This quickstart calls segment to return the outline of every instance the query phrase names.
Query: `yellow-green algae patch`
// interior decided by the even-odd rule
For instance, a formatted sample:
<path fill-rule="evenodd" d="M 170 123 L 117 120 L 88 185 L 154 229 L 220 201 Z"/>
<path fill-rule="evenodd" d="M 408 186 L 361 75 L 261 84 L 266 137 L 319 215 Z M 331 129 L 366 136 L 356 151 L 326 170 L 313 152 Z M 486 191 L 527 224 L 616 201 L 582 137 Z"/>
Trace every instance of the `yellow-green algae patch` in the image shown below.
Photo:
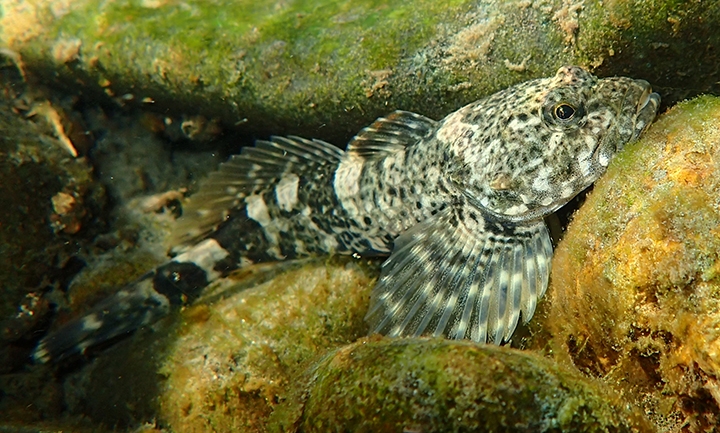
<path fill-rule="evenodd" d="M 295 385 L 293 378 L 307 367 L 309 361 L 319 354 L 348 343 L 368 333 L 363 319 L 369 302 L 369 294 L 375 280 L 377 265 L 341 258 L 285 265 L 290 267 L 279 273 L 277 264 L 246 269 L 238 275 L 209 287 L 209 293 L 175 319 L 154 326 L 155 332 L 140 332 L 136 337 L 109 350 L 66 383 L 66 401 L 71 411 L 108 426 L 132 426 L 141 421 L 157 420 L 158 424 L 177 432 L 263 432 L 267 418 L 278 403 L 285 399 L 289 388 Z"/>
<path fill-rule="evenodd" d="M 630 410 L 596 384 L 573 373 L 538 355 L 507 348 L 462 341 L 415 339 L 394 339 L 370 337 L 332 352 L 307 373 L 307 385 L 298 396 L 276 412 L 270 431 L 326 432 L 331 431 L 376 432 L 502 432 L 607 432 L 653 431 L 637 412 Z"/>
<path fill-rule="evenodd" d="M 643 408 L 663 431 L 715 431 L 720 421 L 720 99 L 707 96 L 679 104 L 661 117 L 642 139 L 617 156 L 571 224 L 555 255 L 548 304 L 535 325 L 547 328 L 539 335 L 552 336 L 548 347 L 562 363 L 573 365 L 586 374 L 597 377 L 621 391 L 630 402 Z"/>
<path fill-rule="evenodd" d="M 367 332 L 363 319 L 374 278 L 355 263 L 342 260 L 331 263 L 318 262 L 280 275 L 272 280 L 210 307 L 201 305 L 188 310 L 183 316 L 186 323 L 170 349 L 169 355 L 159 371 L 168 378 L 160 398 L 160 417 L 178 433 L 200 431 L 263 431 L 266 418 L 277 404 L 286 397 L 286 388 L 293 385 L 291 379 L 296 370 L 316 354 L 352 341 Z"/>
<path fill-rule="evenodd" d="M 119 0 L 95 1 L 5 0 L 0 11 L 0 44 L 19 52 L 28 71 L 48 79 L 57 79 L 86 95 L 107 93 L 123 104 L 131 101 L 175 114 L 182 112 L 220 118 L 227 127 L 238 126 L 248 132 L 267 134 L 299 134 L 341 142 L 376 117 L 399 107 L 438 119 L 462 105 L 520 81 L 551 74 L 564 63 L 600 69 L 600 75 L 631 75 L 671 89 L 676 95 L 698 90 L 718 91 L 717 76 L 713 72 L 720 46 L 720 6 L 715 2 L 691 2 L 648 0 L 591 2 L 560 0 L 468 0 L 407 2 L 311 0 L 260 2 L 252 0 Z"/>

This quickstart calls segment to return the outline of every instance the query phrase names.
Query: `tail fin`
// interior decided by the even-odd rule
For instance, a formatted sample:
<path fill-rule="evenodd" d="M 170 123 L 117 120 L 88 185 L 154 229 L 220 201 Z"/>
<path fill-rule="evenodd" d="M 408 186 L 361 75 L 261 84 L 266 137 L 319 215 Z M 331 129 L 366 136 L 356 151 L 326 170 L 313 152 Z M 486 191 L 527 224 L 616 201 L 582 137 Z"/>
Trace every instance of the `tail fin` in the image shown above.
<path fill-rule="evenodd" d="M 151 274 L 147 274 L 140 280 L 99 303 L 89 313 L 66 324 L 59 329 L 51 333 L 40 341 L 32 356 L 36 363 L 58 362 L 84 353 L 89 348 L 131 332 L 138 328 L 152 323 L 169 313 L 171 303 L 167 297 L 154 290 Z"/>
<path fill-rule="evenodd" d="M 179 306 L 191 302 L 209 282 L 246 263 L 291 258 L 310 254 L 333 252 L 338 243 L 335 227 L 316 226 L 313 213 L 333 202 L 335 195 L 327 181 L 334 173 L 344 153 L 330 144 L 317 140 L 308 140 L 298 137 L 272 137 L 270 141 L 257 141 L 255 146 L 243 148 L 242 153 L 221 166 L 219 171 L 212 175 L 184 209 L 185 216 L 174 230 L 181 246 L 200 241 L 191 247 L 177 250 L 181 254 L 103 302 L 86 315 L 68 324 L 41 340 L 33 355 L 36 362 L 60 360 L 85 352 L 88 348 L 133 331 L 166 315 L 172 306 Z"/>
<path fill-rule="evenodd" d="M 220 275 L 212 266 L 229 254 L 212 239 L 203 242 L 174 260 L 163 265 L 98 304 L 86 315 L 70 322 L 48 335 L 40 341 L 32 356 L 35 362 L 44 363 L 51 361 L 57 362 L 85 353 L 87 349 L 107 341 L 126 335 L 139 328 L 150 324 L 168 314 L 172 307 L 178 307 L 193 302 L 209 283 Z"/>

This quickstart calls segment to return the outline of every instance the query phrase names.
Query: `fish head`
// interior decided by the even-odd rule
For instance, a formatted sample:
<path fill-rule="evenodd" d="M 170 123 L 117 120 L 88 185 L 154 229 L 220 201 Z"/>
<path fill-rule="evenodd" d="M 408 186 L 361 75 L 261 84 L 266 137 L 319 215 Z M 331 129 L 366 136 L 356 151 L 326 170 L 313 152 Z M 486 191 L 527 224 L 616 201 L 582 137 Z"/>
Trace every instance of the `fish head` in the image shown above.
<path fill-rule="evenodd" d="M 471 201 L 488 212 L 515 221 L 537 219 L 555 211 L 590 185 L 604 173 L 612 157 L 646 130 L 656 115 L 660 100 L 647 81 L 620 77 L 599 79 L 578 66 L 561 67 L 554 77 L 530 81 L 510 88 L 465 108 L 463 119 L 469 125 L 490 125 L 474 134 L 466 134 L 465 142 L 456 142 L 455 149 L 464 176 L 452 178 Z"/>
<path fill-rule="evenodd" d="M 592 162 L 592 168 L 600 174 L 596 176 L 590 175 L 591 183 L 604 171 L 613 155 L 622 150 L 626 144 L 635 141 L 649 127 L 656 115 L 660 102 L 660 95 L 652 91 L 649 83 L 644 80 L 638 80 L 622 77 L 613 77 L 599 80 L 587 105 L 593 114 L 589 119 L 583 129 L 588 136 L 597 136 L 597 145 L 593 153 Z M 594 133 L 599 128 L 599 133 Z"/>

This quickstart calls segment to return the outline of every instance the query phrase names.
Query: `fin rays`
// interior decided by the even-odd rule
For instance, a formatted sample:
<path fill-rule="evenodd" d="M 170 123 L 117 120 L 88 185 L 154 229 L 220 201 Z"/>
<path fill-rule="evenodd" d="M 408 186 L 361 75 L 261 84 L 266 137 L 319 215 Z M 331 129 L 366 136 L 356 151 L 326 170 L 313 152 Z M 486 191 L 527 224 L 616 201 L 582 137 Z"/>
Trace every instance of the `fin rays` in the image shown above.
<path fill-rule="evenodd" d="M 167 314 L 170 308 L 168 299 L 153 289 L 151 275 L 147 274 L 132 286 L 119 291 L 112 296 L 99 303 L 86 314 L 64 325 L 59 331 L 50 334 L 41 340 L 32 356 L 36 362 L 45 363 L 51 361 L 57 362 L 75 355 L 80 354 L 98 344 L 130 332 L 156 321 Z"/>
<path fill-rule="evenodd" d="M 431 335 L 457 339 L 468 338 L 481 342 L 489 340 L 497 344 L 509 341 L 516 328 L 521 314 L 526 323 L 534 313 L 538 298 L 543 296 L 547 283 L 552 248 L 547 230 L 543 222 L 514 227 L 508 233 L 494 234 L 479 227 L 474 233 L 461 223 L 452 226 L 454 209 L 448 209 L 433 218 L 417 225 L 399 237 L 392 255 L 383 265 L 381 277 L 373 293 L 367 318 L 373 331 L 393 336 L 408 336 Z"/>
<path fill-rule="evenodd" d="M 410 112 L 398 110 L 385 117 L 380 117 L 369 126 L 360 131 L 348 144 L 347 151 L 366 158 L 381 156 L 400 150 L 421 140 L 433 131 L 437 122 L 421 115 Z"/>
<path fill-rule="evenodd" d="M 243 206 L 246 197 L 266 191 L 279 183 L 283 176 L 290 174 L 300 175 L 311 172 L 326 164 L 339 164 L 344 152 L 331 144 L 318 140 L 308 140 L 297 136 L 283 137 L 273 136 L 269 141 L 258 140 L 254 147 L 243 148 L 240 155 L 235 155 L 228 161 L 220 165 L 219 170 L 213 173 L 203 182 L 199 191 L 188 200 L 184 207 L 183 217 L 178 220 L 172 244 L 187 244 L 198 239 L 210 232 L 227 217 L 230 210 Z"/>

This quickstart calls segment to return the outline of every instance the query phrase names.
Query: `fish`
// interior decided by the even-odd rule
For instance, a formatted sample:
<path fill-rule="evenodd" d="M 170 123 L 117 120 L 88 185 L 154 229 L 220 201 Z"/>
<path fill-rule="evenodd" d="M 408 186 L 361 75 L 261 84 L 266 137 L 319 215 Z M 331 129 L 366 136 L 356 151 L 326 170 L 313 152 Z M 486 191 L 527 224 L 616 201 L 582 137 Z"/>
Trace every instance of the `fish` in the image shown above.
<path fill-rule="evenodd" d="M 333 254 L 385 257 L 366 317 L 370 332 L 395 337 L 432 336 L 495 344 L 509 343 L 520 319 L 528 323 L 547 288 L 553 247 L 544 219 L 600 178 L 615 154 L 647 130 L 658 112 L 660 98 L 647 81 L 621 77 L 599 78 L 578 66 L 563 66 L 554 76 L 526 81 L 466 105 L 439 121 L 412 112 L 396 111 L 378 119 L 355 135 L 343 150 L 324 141 L 291 136 L 259 140 L 222 164 L 187 201 L 177 223 L 176 256 L 114 293 L 84 314 L 42 337 L 31 356 L 36 363 L 58 362 L 88 353 L 88 349 L 129 334 L 196 300 L 208 284 L 250 264 Z"/>

